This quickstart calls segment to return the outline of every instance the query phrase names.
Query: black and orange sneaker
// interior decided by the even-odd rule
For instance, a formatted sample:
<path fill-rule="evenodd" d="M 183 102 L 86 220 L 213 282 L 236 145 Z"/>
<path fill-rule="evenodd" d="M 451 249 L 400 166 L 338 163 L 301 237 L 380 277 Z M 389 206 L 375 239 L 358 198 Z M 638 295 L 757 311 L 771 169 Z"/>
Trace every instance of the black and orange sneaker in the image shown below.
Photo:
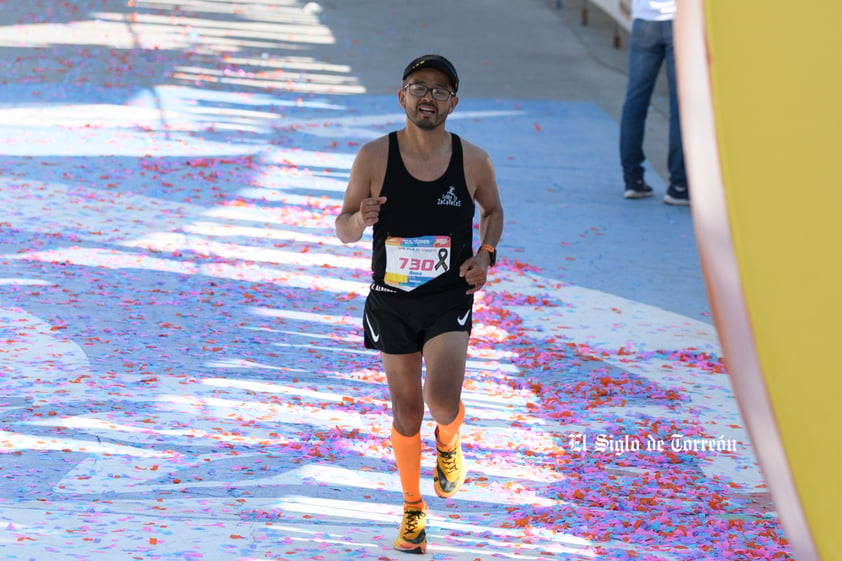
<path fill-rule="evenodd" d="M 413 505 L 405 504 L 402 521 L 398 536 L 394 542 L 394 549 L 406 553 L 421 554 L 425 554 L 427 544 L 425 527 L 426 523 L 427 509 L 426 504 L 422 502 L 418 505 Z"/>
<path fill-rule="evenodd" d="M 437 438 L 436 440 L 437 460 L 434 472 L 434 490 L 438 497 L 445 498 L 452 497 L 460 488 L 465 480 L 467 471 L 464 458 L 462 453 L 461 440 L 457 433 L 455 444 L 451 450 L 443 450 Z M 436 430 L 436 438 L 438 435 L 438 430 Z"/>

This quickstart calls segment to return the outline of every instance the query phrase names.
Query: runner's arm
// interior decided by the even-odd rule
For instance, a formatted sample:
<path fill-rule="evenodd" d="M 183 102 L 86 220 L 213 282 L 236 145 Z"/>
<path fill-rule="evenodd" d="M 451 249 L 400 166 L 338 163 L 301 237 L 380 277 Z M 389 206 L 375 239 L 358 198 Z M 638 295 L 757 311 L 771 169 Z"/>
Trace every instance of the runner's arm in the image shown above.
<path fill-rule="evenodd" d="M 500 198 L 493 165 L 488 155 L 481 149 L 471 146 L 472 156 L 468 161 L 468 175 L 475 184 L 474 198 L 479 208 L 480 218 L 480 245 L 487 244 L 496 247 L 502 235 L 504 213 Z M 460 267 L 460 274 L 473 287 L 466 292 L 470 294 L 479 291 L 487 281 L 487 273 L 490 263 L 490 254 L 485 251 L 478 251 L 476 255 L 466 260 Z"/>
<path fill-rule="evenodd" d="M 380 206 L 387 201 L 385 197 L 375 196 L 373 192 L 373 182 L 378 156 L 375 143 L 370 143 L 363 146 L 357 155 L 351 169 L 349 182 L 345 192 L 342 208 L 335 221 L 336 236 L 344 243 L 353 243 L 360 240 L 366 227 L 372 225 L 378 221 Z"/>
<path fill-rule="evenodd" d="M 501 239 L 504 221 L 504 213 L 499 194 L 499 190 L 493 165 L 489 156 L 484 151 L 475 168 L 476 182 L 475 200 L 479 208 L 480 223 L 479 228 L 479 245 L 487 244 L 495 248 Z M 477 253 L 485 256 L 487 268 L 490 258 L 485 251 Z"/>

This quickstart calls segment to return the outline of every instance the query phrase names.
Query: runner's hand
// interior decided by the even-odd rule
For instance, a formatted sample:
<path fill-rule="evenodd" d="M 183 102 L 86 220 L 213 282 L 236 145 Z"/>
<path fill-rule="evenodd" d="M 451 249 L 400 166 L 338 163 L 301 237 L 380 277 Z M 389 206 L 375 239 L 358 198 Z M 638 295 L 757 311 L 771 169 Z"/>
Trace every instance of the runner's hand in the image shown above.
<path fill-rule="evenodd" d="M 487 280 L 488 261 L 482 257 L 473 256 L 465 261 L 461 266 L 459 272 L 460 276 L 465 278 L 466 282 L 473 286 L 465 294 L 472 294 L 480 290 L 485 284 Z"/>
<path fill-rule="evenodd" d="M 378 222 L 379 218 L 380 207 L 386 202 L 387 198 L 382 196 L 380 197 L 372 197 L 361 200 L 359 214 L 364 227 L 370 226 Z"/>

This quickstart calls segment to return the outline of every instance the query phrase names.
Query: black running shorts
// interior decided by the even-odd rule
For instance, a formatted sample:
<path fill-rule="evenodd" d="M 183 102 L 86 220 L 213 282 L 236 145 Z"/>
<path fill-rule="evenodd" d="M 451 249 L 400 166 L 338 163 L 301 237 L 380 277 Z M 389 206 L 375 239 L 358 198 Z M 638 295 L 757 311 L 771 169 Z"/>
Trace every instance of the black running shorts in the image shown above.
<path fill-rule="evenodd" d="M 448 332 L 471 332 L 474 295 L 465 294 L 465 287 L 459 287 L 452 290 L 421 296 L 384 292 L 371 289 L 365 303 L 363 321 L 365 347 L 389 354 L 406 354 L 421 351 L 425 343 L 435 336 Z"/>

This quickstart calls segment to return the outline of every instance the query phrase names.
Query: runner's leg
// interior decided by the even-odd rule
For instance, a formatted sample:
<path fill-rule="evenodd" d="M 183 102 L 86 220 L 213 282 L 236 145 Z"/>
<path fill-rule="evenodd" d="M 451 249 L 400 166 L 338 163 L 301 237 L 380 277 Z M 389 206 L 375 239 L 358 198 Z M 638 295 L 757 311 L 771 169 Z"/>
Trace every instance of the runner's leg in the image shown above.
<path fill-rule="evenodd" d="M 469 335 L 467 331 L 444 332 L 432 338 L 425 344 L 424 352 L 427 369 L 424 390 L 424 394 L 433 417 L 437 423 L 436 436 L 436 466 L 433 479 L 434 492 L 440 497 L 445 498 L 451 497 L 458 492 L 465 480 L 467 472 L 462 450 L 459 432 L 464 416 L 464 407 L 461 401 L 461 391 L 464 378 Z"/>
<path fill-rule="evenodd" d="M 426 343 L 423 350 L 426 367 L 426 378 L 424 384 L 423 395 L 433 419 L 440 425 L 449 425 L 456 419 L 460 412 L 461 394 L 465 371 L 469 334 L 463 331 L 444 332 L 432 338 Z"/>
<path fill-rule="evenodd" d="M 421 501 L 420 484 L 421 441 L 420 430 L 425 410 L 423 398 L 421 376 L 421 353 L 393 355 L 381 352 L 382 362 L 387 378 L 391 397 L 393 414 L 392 443 L 402 488 L 405 503 L 416 503 Z"/>

